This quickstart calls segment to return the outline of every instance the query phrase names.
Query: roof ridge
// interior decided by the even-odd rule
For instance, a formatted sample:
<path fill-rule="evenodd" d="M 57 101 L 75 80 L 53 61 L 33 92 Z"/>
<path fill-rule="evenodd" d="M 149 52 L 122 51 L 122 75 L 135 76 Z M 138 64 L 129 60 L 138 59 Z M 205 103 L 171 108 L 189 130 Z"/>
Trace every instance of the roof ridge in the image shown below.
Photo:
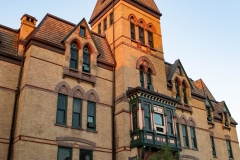
<path fill-rule="evenodd" d="M 49 13 L 47 13 L 46 16 L 48 16 L 63 22 L 73 26 L 77 25 L 73 23 L 61 18 L 56 16 Z"/>
<path fill-rule="evenodd" d="M 19 29 L 15 29 L 8 27 L 4 25 L 1 25 L 0 23 L 0 28 L 3 28 L 13 32 L 18 33 L 19 31 Z"/>

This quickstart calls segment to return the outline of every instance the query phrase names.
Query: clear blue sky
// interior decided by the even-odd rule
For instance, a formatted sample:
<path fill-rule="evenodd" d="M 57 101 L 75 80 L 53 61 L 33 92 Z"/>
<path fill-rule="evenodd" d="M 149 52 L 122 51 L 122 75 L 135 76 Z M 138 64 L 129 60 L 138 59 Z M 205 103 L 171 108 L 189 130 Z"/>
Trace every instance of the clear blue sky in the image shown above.
<path fill-rule="evenodd" d="M 166 61 L 172 63 L 177 59 L 180 59 L 189 77 L 195 80 L 202 78 L 218 102 L 224 100 L 236 121 L 240 123 L 240 75 L 238 71 L 240 68 L 239 56 L 240 52 L 240 1 L 236 0 L 226 1 L 228 0 L 203 0 L 199 1 L 187 0 L 155 0 L 162 14 L 161 21 L 163 40 L 164 53 Z M 45 1 L 20 0 L 16 1 L 10 0 L 1 1 L 0 20 L 0 24 L 16 29 L 20 28 L 20 19 L 23 14 L 27 13 L 37 18 L 39 23 L 45 15 L 49 13 L 74 23 L 78 23 L 84 16 L 88 21 L 97 0 L 91 0 L 85 1 L 81 0 L 61 1 L 57 0 Z M 240 127 L 237 127 L 239 135 L 240 133 Z"/>

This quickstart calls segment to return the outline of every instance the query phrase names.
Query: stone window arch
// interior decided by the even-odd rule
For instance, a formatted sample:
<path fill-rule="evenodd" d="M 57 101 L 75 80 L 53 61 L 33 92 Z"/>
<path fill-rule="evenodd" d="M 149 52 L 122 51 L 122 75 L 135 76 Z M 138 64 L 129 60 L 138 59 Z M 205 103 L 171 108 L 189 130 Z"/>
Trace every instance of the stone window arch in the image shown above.
<path fill-rule="evenodd" d="M 90 90 L 86 93 L 86 97 L 88 101 L 96 102 L 99 103 L 100 101 L 99 97 L 96 91 L 92 89 Z"/>

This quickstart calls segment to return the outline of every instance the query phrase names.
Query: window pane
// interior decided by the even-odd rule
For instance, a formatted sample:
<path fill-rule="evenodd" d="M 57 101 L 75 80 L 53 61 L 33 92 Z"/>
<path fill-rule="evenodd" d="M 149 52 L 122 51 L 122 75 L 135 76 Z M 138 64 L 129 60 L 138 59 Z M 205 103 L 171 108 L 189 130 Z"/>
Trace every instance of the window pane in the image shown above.
<path fill-rule="evenodd" d="M 89 101 L 88 106 L 88 115 L 90 116 L 94 116 L 95 114 L 95 107 L 94 103 L 90 103 Z"/>
<path fill-rule="evenodd" d="M 70 60 L 70 68 L 77 69 L 76 65 L 76 61 L 74 60 Z"/>
<path fill-rule="evenodd" d="M 78 50 L 74 49 L 71 49 L 71 59 L 76 60 L 77 60 L 78 56 Z"/>
<path fill-rule="evenodd" d="M 73 107 L 74 105 L 73 110 L 73 112 L 80 113 L 81 111 L 80 112 L 81 106 L 81 100 L 75 99 L 74 100 L 73 104 L 74 102 Z"/>
<path fill-rule="evenodd" d="M 81 150 L 80 153 L 80 160 L 93 160 L 92 155 L 92 151 L 87 151 Z"/>
<path fill-rule="evenodd" d="M 173 132 L 172 123 L 168 123 L 168 132 L 169 134 L 173 134 Z"/>
<path fill-rule="evenodd" d="M 74 126 L 75 126 L 79 127 L 80 125 L 80 114 L 74 113 L 73 114 L 73 123 L 72 121 L 73 125 Z"/>
<path fill-rule="evenodd" d="M 58 110 L 57 113 L 57 123 L 65 123 L 65 111 L 61 110 Z"/>
<path fill-rule="evenodd" d="M 94 123 L 94 118 L 90 116 L 88 116 L 88 122 L 90 123 Z"/>
<path fill-rule="evenodd" d="M 145 129 L 150 130 L 151 128 L 150 129 L 151 124 L 150 123 L 150 119 L 149 118 L 145 118 Z"/>
<path fill-rule="evenodd" d="M 58 160 L 71 160 L 72 159 L 71 155 L 72 153 L 72 149 L 68 148 L 64 148 L 60 147 L 58 149 Z"/>
<path fill-rule="evenodd" d="M 83 62 L 84 64 L 88 64 L 89 66 L 90 62 L 90 54 L 85 52 L 83 54 Z"/>
<path fill-rule="evenodd" d="M 85 28 L 81 27 L 80 30 L 80 35 L 84 37 L 85 37 Z"/>
<path fill-rule="evenodd" d="M 164 125 L 163 122 L 163 115 L 162 114 L 154 113 L 154 120 L 155 124 L 163 126 Z"/>
<path fill-rule="evenodd" d="M 64 95 L 59 95 L 58 98 L 58 109 L 60 109 L 65 110 L 66 108 L 66 96 Z"/>

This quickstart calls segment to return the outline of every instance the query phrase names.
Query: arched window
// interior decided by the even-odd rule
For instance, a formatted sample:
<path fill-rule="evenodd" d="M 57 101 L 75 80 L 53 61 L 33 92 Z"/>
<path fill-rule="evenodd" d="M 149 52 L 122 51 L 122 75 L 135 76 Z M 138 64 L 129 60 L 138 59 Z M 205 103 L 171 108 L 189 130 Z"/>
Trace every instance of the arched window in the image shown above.
<path fill-rule="evenodd" d="M 89 73 L 90 71 L 90 53 L 88 47 L 89 46 L 85 46 L 83 49 L 83 64 L 82 71 L 85 72 Z"/>
<path fill-rule="evenodd" d="M 179 87 L 177 79 L 175 82 L 176 94 L 176 99 L 180 101 L 180 96 Z"/>
<path fill-rule="evenodd" d="M 138 28 L 139 30 L 139 40 L 141 44 L 145 44 L 145 38 L 144 33 L 143 22 L 141 21 L 140 20 L 140 24 Z"/>
<path fill-rule="evenodd" d="M 134 19 L 135 18 L 131 17 L 130 22 L 130 28 L 131 38 L 132 40 L 136 40 L 135 33 L 135 28 Z"/>
<path fill-rule="evenodd" d="M 70 63 L 70 68 L 77 69 L 78 69 L 78 50 L 79 50 L 77 45 L 76 42 L 73 42 L 71 45 L 71 52 L 70 50 L 71 54 Z"/>
<path fill-rule="evenodd" d="M 187 104 L 188 104 L 187 95 L 186 88 L 183 82 L 182 87 L 183 92 L 184 98 L 183 96 L 184 100 L 184 103 Z"/>
<path fill-rule="evenodd" d="M 147 89 L 151 90 L 152 86 L 151 77 L 151 72 L 150 68 L 149 68 L 146 74 L 147 80 Z"/>
<path fill-rule="evenodd" d="M 139 72 L 140 70 L 139 74 L 140 72 L 140 86 L 143 87 L 144 87 L 144 79 L 143 66 L 141 66 Z"/>
<path fill-rule="evenodd" d="M 154 48 L 153 37 L 152 27 L 150 24 L 148 32 L 148 43 L 151 48 Z"/>

